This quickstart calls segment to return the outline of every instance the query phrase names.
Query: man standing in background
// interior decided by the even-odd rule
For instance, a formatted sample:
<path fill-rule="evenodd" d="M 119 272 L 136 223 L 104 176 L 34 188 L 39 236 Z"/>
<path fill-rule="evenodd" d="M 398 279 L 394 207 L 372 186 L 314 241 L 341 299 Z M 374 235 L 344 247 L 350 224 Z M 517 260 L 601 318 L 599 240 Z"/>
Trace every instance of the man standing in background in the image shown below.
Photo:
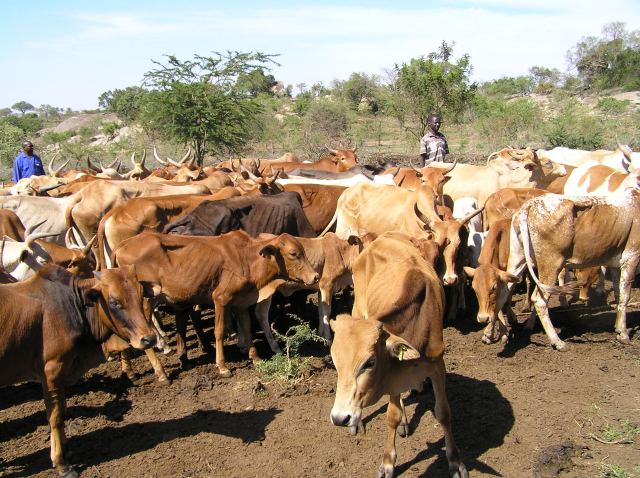
<path fill-rule="evenodd" d="M 445 156 L 449 153 L 448 146 L 445 136 L 439 132 L 439 130 L 441 123 L 441 117 L 437 114 L 431 114 L 428 119 L 428 132 L 420 139 L 420 154 L 423 167 L 434 161 L 439 162 L 445 162 Z"/>
<path fill-rule="evenodd" d="M 42 163 L 41 158 L 33 152 L 33 144 L 29 141 L 22 142 L 22 152 L 18 154 L 14 161 L 12 181 L 17 182 L 23 178 L 27 178 L 34 175 L 45 175 Z"/>

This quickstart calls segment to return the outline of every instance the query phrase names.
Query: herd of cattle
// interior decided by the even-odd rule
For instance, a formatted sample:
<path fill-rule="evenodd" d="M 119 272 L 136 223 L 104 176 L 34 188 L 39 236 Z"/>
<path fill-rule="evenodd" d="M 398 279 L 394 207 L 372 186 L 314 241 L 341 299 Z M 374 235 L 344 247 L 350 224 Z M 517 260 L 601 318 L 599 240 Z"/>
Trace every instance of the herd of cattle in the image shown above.
<path fill-rule="evenodd" d="M 154 157 L 163 167 L 150 170 L 132 155 L 132 170 L 121 174 L 116 164 L 68 171 L 49 162 L 49 175 L 28 178 L 2 189 L 0 201 L 0 325 L 0 387 L 31 379 L 41 383 L 51 432 L 51 460 L 61 477 L 78 476 L 67 460 L 64 429 L 65 387 L 107 356 L 120 351 L 123 371 L 131 372 L 127 347 L 144 350 L 160 383 L 169 381 L 154 348 L 170 351 L 156 309 L 169 306 L 175 314 L 176 348 L 183 368 L 188 366 L 186 330 L 189 317 L 204 351 L 214 352 L 201 323 L 201 309 L 213 306 L 215 361 L 221 376 L 231 376 L 224 357 L 225 330 L 236 327 L 239 347 L 254 361 L 260 360 L 252 339 L 252 313 L 273 352 L 281 352 L 268 324 L 271 299 L 277 291 L 286 297 L 299 290 L 318 290 L 318 333 L 329 342 L 338 378 L 331 421 L 355 434 L 363 429 L 362 409 L 389 394 L 387 438 L 378 477 L 394 476 L 396 432 L 409 433 L 401 395 L 404 391 L 421 388 L 429 377 L 435 393 L 435 415 L 443 428 L 451 477 L 468 477 L 454 441 L 445 386 L 443 318 L 452 320 L 466 304 L 464 285 L 468 276 L 478 301 L 477 321 L 486 325 L 481 339 L 487 343 L 509 340 L 516 317 L 510 307 L 512 290 L 525 274 L 530 280 L 528 297 L 554 349 L 566 349 L 549 319 L 549 295 L 580 292 L 583 299 L 594 284 L 602 291 L 605 266 L 610 270 L 618 305 L 615 329 L 619 342 L 630 343 L 625 311 L 640 255 L 640 156 L 621 144 L 616 151 L 541 150 L 505 148 L 489 156 L 486 165 L 433 164 L 423 168 L 359 165 L 355 149 L 331 150 L 316 163 L 301 162 L 289 152 L 280 158 L 231 160 L 198 168 L 188 153 L 179 161 L 161 159 L 154 146 Z M 331 320 L 332 295 L 353 284 L 353 311 Z M 576 279 L 565 283 L 566 270 L 572 270 Z M 533 326 L 534 312 L 526 325 Z"/>

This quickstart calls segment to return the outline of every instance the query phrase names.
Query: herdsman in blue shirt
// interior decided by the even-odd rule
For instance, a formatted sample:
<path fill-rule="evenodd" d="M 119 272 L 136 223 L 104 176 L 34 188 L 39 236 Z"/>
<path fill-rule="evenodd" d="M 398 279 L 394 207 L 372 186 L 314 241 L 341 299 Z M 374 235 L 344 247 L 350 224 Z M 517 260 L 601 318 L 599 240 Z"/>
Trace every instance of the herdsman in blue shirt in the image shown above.
<path fill-rule="evenodd" d="M 27 178 L 33 175 L 45 175 L 42 163 L 41 158 L 33 152 L 33 144 L 29 141 L 22 142 L 22 152 L 18 154 L 14 161 L 13 175 L 12 180 L 16 182 L 23 178 Z"/>

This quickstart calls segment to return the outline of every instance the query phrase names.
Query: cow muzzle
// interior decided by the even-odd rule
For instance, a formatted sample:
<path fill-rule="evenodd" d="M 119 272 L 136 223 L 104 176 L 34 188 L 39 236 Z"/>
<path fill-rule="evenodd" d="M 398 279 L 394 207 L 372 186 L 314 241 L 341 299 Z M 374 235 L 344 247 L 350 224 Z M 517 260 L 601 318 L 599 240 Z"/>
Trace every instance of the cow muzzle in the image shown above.
<path fill-rule="evenodd" d="M 443 282 L 445 286 L 451 286 L 456 284 L 458 280 L 458 276 L 454 274 L 455 275 L 447 275 L 443 277 Z"/>
<path fill-rule="evenodd" d="M 331 416 L 331 421 L 333 425 L 338 426 L 344 426 L 348 427 L 349 435 L 355 436 L 359 432 L 365 435 L 366 431 L 365 427 L 359 416 L 355 416 L 348 413 L 344 413 L 332 411 Z"/>
<path fill-rule="evenodd" d="M 488 324 L 491 318 L 491 315 L 487 313 L 483 313 L 479 312 L 478 311 L 477 318 L 478 323 L 483 324 Z"/>
<path fill-rule="evenodd" d="M 136 340 L 131 340 L 131 344 L 134 348 L 144 350 L 152 347 L 157 343 L 157 339 L 154 333 L 150 335 L 146 335 L 142 336 Z"/>

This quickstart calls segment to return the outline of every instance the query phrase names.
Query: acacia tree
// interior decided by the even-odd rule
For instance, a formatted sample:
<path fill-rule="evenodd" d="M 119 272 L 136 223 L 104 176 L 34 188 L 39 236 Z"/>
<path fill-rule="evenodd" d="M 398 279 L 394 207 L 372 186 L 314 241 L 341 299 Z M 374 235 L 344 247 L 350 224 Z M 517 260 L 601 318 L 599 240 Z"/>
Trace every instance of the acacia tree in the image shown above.
<path fill-rule="evenodd" d="M 157 68 L 144 74 L 144 85 L 150 89 L 145 101 L 143 120 L 146 126 L 156 130 L 169 138 L 193 146 L 198 164 L 202 165 L 205 154 L 235 151 L 247 142 L 252 130 L 251 126 L 260 111 L 260 106 L 242 84 L 238 85 L 238 78 L 245 78 L 254 71 L 261 70 L 269 63 L 275 63 L 270 55 L 258 52 L 228 52 L 224 54 L 216 52 L 210 57 L 195 55 L 193 60 L 182 61 L 170 55 L 165 63 L 153 61 Z"/>
<path fill-rule="evenodd" d="M 460 120 L 464 111 L 469 105 L 477 88 L 475 83 L 470 83 L 469 77 L 472 70 L 469 56 L 466 54 L 454 61 L 452 57 L 453 46 L 443 41 L 437 52 L 432 52 L 426 57 L 420 57 L 394 67 L 395 80 L 391 87 L 391 112 L 400 122 L 407 131 L 419 137 L 424 135 L 428 126 L 428 118 L 431 113 L 438 113 L 455 122 Z"/>
<path fill-rule="evenodd" d="M 14 110 L 19 110 L 21 114 L 25 114 L 26 111 L 31 111 L 35 110 L 35 107 L 31 104 L 25 101 L 20 101 L 16 103 L 11 107 Z"/>

